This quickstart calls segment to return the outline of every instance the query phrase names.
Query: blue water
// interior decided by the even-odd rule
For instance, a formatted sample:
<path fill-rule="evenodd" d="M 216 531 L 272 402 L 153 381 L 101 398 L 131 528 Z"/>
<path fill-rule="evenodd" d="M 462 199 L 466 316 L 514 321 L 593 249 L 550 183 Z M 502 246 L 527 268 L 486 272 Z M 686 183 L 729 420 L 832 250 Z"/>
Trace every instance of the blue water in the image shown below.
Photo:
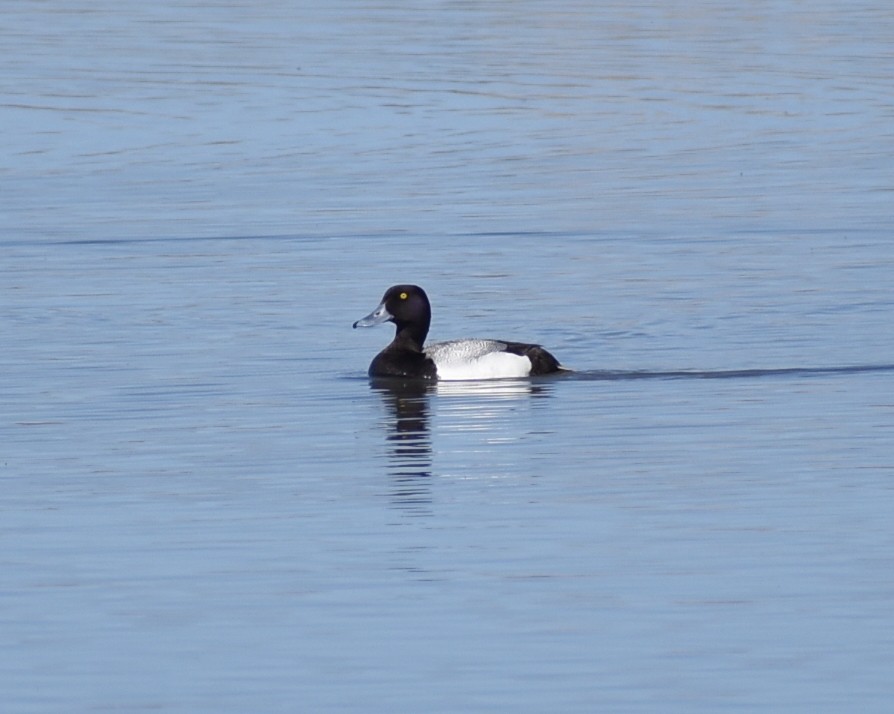
<path fill-rule="evenodd" d="M 324 10 L 293 3 L 40 3 L 21 0 L 4 8 L 0 117 L 0 293 L 0 690 L 8 712 L 493 712 L 887 712 L 894 697 L 894 304 L 891 202 L 894 185 L 894 12 L 882 3 L 641 4 L 583 3 L 329 3 Z M 542 342 L 575 373 L 535 380 L 398 389 L 368 383 L 365 370 L 392 330 L 351 331 L 391 283 L 423 284 L 435 306 L 431 338 L 490 337 Z"/>

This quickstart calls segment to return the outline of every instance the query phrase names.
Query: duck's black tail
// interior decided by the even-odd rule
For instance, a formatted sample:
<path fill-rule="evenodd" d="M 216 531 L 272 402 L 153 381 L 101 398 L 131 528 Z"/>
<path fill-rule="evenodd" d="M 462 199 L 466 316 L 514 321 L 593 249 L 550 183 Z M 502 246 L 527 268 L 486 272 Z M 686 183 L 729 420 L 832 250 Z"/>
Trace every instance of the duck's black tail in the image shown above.
<path fill-rule="evenodd" d="M 511 343 L 507 343 L 506 351 L 516 354 L 528 357 L 531 362 L 531 376 L 548 374 L 566 370 L 552 354 L 539 345 L 520 343 Z"/>

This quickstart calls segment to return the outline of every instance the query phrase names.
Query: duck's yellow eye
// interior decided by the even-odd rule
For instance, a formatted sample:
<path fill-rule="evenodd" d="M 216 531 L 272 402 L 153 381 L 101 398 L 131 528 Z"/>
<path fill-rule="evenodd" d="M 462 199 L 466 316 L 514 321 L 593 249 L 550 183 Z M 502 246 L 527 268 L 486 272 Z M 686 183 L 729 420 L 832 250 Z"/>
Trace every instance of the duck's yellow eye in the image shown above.
<path fill-rule="evenodd" d="M 405 300 L 408 298 L 408 294 L 406 292 L 402 292 L 399 297 L 401 298 L 399 299 Z"/>

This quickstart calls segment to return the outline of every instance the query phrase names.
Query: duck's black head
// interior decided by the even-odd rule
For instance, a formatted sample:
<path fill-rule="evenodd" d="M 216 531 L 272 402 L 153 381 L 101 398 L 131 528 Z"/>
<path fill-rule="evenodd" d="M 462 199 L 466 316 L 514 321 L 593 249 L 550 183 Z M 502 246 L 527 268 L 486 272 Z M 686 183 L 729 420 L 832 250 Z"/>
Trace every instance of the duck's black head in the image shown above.
<path fill-rule="evenodd" d="M 370 314 L 354 323 L 353 328 L 374 326 L 388 321 L 393 322 L 397 329 L 395 340 L 411 340 L 416 349 L 421 349 L 430 326 L 431 316 L 431 307 L 425 291 L 416 285 L 393 285 L 385 293 L 379 306 Z"/>

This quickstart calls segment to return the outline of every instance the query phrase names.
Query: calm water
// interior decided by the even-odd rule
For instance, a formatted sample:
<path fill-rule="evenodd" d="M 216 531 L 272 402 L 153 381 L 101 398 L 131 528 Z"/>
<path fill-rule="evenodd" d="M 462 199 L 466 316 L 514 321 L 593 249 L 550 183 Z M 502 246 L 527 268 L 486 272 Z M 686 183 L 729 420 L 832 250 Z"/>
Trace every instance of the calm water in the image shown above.
<path fill-rule="evenodd" d="M 884 3 L 582 3 L 328 3 L 325 10 L 290 2 L 50 3 L 20 0 L 3 5 L 0 121 L 0 291 L 0 683 L 6 712 L 329 712 L 888 712 L 894 695 L 894 244 L 891 215 L 894 164 L 894 12 Z M 368 384 L 365 368 L 392 331 L 349 329 L 397 280 L 421 283 L 434 302 L 433 339 L 474 336 L 541 341 L 578 372 L 558 379 L 400 389 Z"/>

